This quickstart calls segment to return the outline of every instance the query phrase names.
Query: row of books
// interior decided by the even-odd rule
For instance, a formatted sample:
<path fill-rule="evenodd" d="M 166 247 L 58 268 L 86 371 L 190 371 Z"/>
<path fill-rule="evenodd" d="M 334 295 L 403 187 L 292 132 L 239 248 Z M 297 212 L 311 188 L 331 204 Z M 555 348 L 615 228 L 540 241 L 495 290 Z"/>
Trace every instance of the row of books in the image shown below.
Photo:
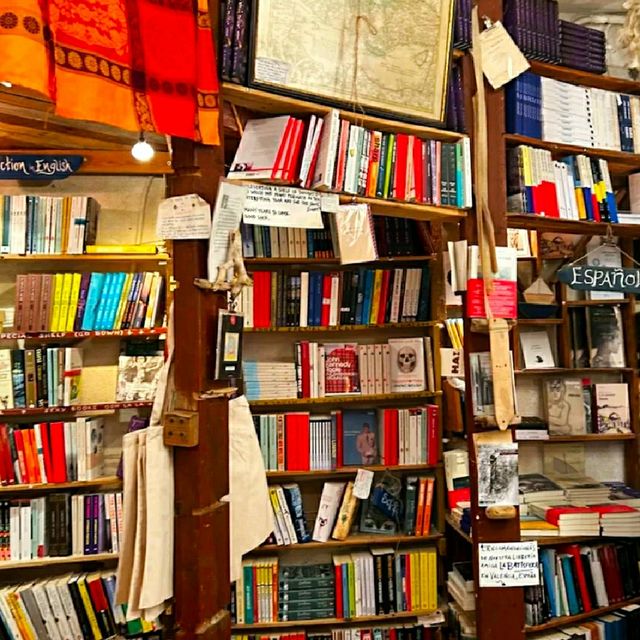
<path fill-rule="evenodd" d="M 559 20 L 560 50 L 560 64 L 576 69 L 598 74 L 604 74 L 607 70 L 606 37 L 603 31 L 565 20 Z"/>
<path fill-rule="evenodd" d="M 121 493 L 71 495 L 63 493 L 29 500 L 13 500 L 0 502 L 0 517 L 1 531 L 0 558 L 5 561 L 21 561 L 47 557 L 63 557 L 73 555 L 93 555 L 103 553 L 115 553 L 119 551 L 123 524 L 122 515 L 122 497 Z"/>
<path fill-rule="evenodd" d="M 104 417 L 79 417 L 75 421 L 67 422 L 38 423 L 33 425 L 16 425 L 0 424 L 0 485 L 51 483 L 62 483 L 72 481 L 88 481 L 102 477 L 104 472 Z"/>
<path fill-rule="evenodd" d="M 447 573 L 447 592 L 453 599 L 459 608 L 467 612 L 475 611 L 476 607 L 475 596 L 475 583 L 472 562 L 467 561 L 452 563 L 452 570 Z"/>
<path fill-rule="evenodd" d="M 506 86 L 507 132 L 555 142 L 591 148 L 604 149 L 636 153 L 640 150 L 640 97 L 606 90 L 575 85 L 525 72 Z"/>
<path fill-rule="evenodd" d="M 62 406 L 69 406 L 77 403 L 83 362 L 82 349 L 75 347 L 38 347 L 34 349 L 0 349 L 0 408 L 4 410 L 18 408 L 28 408 Z"/>
<path fill-rule="evenodd" d="M 609 614 L 603 615 L 584 621 L 578 622 L 574 625 L 560 626 L 552 631 L 548 631 L 534 636 L 538 640 L 606 640 L 610 638 L 616 638 L 616 640 L 631 640 L 635 638 L 640 618 L 640 604 L 631 604 L 616 610 Z"/>
<path fill-rule="evenodd" d="M 39 254 L 83 254 L 86 245 L 95 243 L 99 205 L 94 199 L 83 196 L 64 197 L 25 195 L 3 195 L 2 200 L 2 215 L 0 219 L 0 252 L 4 254 L 32 255 Z"/>
<path fill-rule="evenodd" d="M 159 272 L 134 272 L 87 273 L 21 274 L 17 276 L 14 327 L 17 332 L 58 332 L 112 330 L 136 328 L 151 328 L 161 324 L 164 309 L 163 298 L 164 279 Z"/>
<path fill-rule="evenodd" d="M 575 308 L 569 310 L 571 344 L 571 357 L 573 366 L 578 368 L 599 367 L 626 367 L 626 360 L 624 350 L 624 326 L 622 320 L 621 308 L 616 305 L 605 305 L 586 308 Z M 590 299 L 597 298 L 598 292 L 591 292 Z M 591 262 L 587 256 L 587 263 Z"/>
<path fill-rule="evenodd" d="M 511 213 L 532 213 L 554 218 L 610 222 L 614 223 L 618 222 L 618 213 L 615 195 L 607 161 L 602 159 L 590 158 L 584 155 L 568 156 L 559 160 L 554 160 L 551 152 L 543 149 L 538 149 L 524 145 L 509 149 L 508 208 Z"/>
<path fill-rule="evenodd" d="M 410 134 L 373 131 L 340 118 L 339 111 L 332 110 L 322 119 L 312 114 L 308 122 L 287 115 L 248 121 L 227 178 L 233 179 L 269 180 L 306 187 L 363 196 L 436 205 L 471 207 L 471 165 L 469 139 L 465 138 L 456 143 L 422 139 Z"/>
<path fill-rule="evenodd" d="M 428 265 L 417 268 L 374 269 L 364 268 L 332 272 L 314 271 L 255 271 L 251 273 L 255 286 L 246 289 L 247 294 L 240 296 L 240 310 L 245 314 L 245 326 L 255 328 L 361 325 L 426 321 L 430 316 L 430 271 Z"/>
<path fill-rule="evenodd" d="M 265 635 L 255 634 L 233 634 L 230 640 L 432 640 L 436 638 L 437 629 L 427 625 L 408 623 L 410 624 L 342 628 L 338 628 L 323 632 L 315 631 L 295 631 L 291 633 L 282 633 Z"/>
<path fill-rule="evenodd" d="M 621 541 L 613 543 L 584 546 L 575 544 L 539 549 L 541 572 L 541 589 L 532 588 L 528 589 L 531 602 L 526 603 L 528 624 L 541 624 L 550 619 L 562 616 L 588 613 L 593 610 L 621 603 L 640 594 L 640 573 L 638 569 L 638 551 L 636 542 Z M 635 614 L 634 620 L 637 624 L 639 614 Z"/>
<path fill-rule="evenodd" d="M 323 214 L 323 229 L 304 229 L 241 224 L 241 231 L 243 246 L 243 257 L 251 258 L 333 258 L 339 254 L 327 215 Z M 434 253 L 435 249 L 427 223 L 409 219 L 384 216 L 375 216 L 373 222 L 376 248 L 380 257 L 424 256 Z"/>
<path fill-rule="evenodd" d="M 242 624 L 282 621 L 301 621 L 325 618 L 353 618 L 405 611 L 425 612 L 437 610 L 437 552 L 435 548 L 397 551 L 385 547 L 371 550 L 333 556 L 333 564 L 280 565 L 277 558 L 263 558 L 243 561 L 242 577 L 235 585 L 236 622 Z"/>
<path fill-rule="evenodd" d="M 524 55 L 530 59 L 535 59 L 556 64 L 560 62 L 560 38 L 559 9 L 557 0 L 540 0 L 534 3 L 523 0 L 505 0 L 503 11 L 503 24 Z"/>
<path fill-rule="evenodd" d="M 116 574 L 112 571 L 101 572 L 68 574 L 46 579 L 29 580 L 18 585 L 4 586 L 0 591 L 0 626 L 2 637 L 17 640 L 22 638 L 87 640 L 113 637 L 120 633 L 129 637 L 150 632 L 160 627 L 157 621 L 152 622 L 137 618 L 126 620 L 126 605 L 116 605 Z"/>
<path fill-rule="evenodd" d="M 455 49 L 464 50 L 470 48 L 472 39 L 471 28 L 472 0 L 455 0 L 454 7 L 454 18 L 453 45 Z"/>
<path fill-rule="evenodd" d="M 304 412 L 253 415 L 253 419 L 266 470 L 329 470 L 349 466 L 382 464 L 391 466 L 419 464 L 435 464 L 438 459 L 438 405 L 402 409 L 394 408 L 384 408 L 376 410 L 358 409 L 335 410 L 328 415 L 315 415 Z"/>

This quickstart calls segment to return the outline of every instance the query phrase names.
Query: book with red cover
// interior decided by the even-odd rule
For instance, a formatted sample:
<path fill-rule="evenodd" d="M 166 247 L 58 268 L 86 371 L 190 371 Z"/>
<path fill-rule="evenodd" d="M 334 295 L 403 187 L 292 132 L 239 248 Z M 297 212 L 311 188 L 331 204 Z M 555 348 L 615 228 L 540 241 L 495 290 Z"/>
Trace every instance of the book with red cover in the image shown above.
<path fill-rule="evenodd" d="M 9 442 L 8 429 L 6 424 L 0 424 L 0 466 L 1 480 L 3 485 L 11 484 L 15 484 L 15 476 L 11 456 L 10 446 Z"/>
<path fill-rule="evenodd" d="M 286 446 L 285 451 L 286 469 L 293 471 L 304 471 L 309 470 L 310 466 L 309 454 L 310 442 L 310 418 L 309 413 L 300 412 L 298 413 L 289 413 L 285 415 L 285 440 Z"/>
<path fill-rule="evenodd" d="M 389 292 L 390 282 L 392 271 L 391 269 L 385 269 L 383 272 L 379 300 L 379 304 L 377 320 L 377 324 L 384 324 L 386 319 L 387 303 Z"/>
<path fill-rule="evenodd" d="M 599 512 L 600 516 L 608 514 L 623 513 L 634 513 L 639 510 L 628 505 L 620 504 L 605 504 L 603 505 L 589 505 L 589 508 L 593 511 Z"/>
<path fill-rule="evenodd" d="M 411 577 L 412 572 L 411 561 L 411 556 L 408 552 L 405 556 L 405 572 L 406 580 L 405 582 L 407 586 L 406 591 L 406 596 L 407 610 L 410 611 L 412 610 L 412 595 L 410 585 L 412 584 Z"/>
<path fill-rule="evenodd" d="M 325 327 L 329 326 L 331 298 L 331 290 L 332 274 L 324 274 L 322 282 L 322 292 L 321 315 L 321 326 Z"/>
<path fill-rule="evenodd" d="M 285 169 L 284 180 L 288 183 L 292 183 L 296 180 L 297 174 L 297 170 L 299 163 L 300 150 L 304 133 L 305 124 L 303 120 L 297 119 L 295 124 L 294 135 L 290 149 L 291 153 L 287 159 L 287 165 Z"/>
<path fill-rule="evenodd" d="M 25 445 L 26 463 L 28 465 L 29 473 L 32 482 L 38 483 L 41 482 L 41 476 L 40 472 L 36 446 L 34 428 L 32 427 L 23 431 L 23 441 Z"/>
<path fill-rule="evenodd" d="M 571 555 L 575 559 L 574 568 L 582 602 L 583 612 L 590 612 L 593 608 L 591 601 L 585 575 L 579 546 L 575 544 L 558 547 L 557 552 Z"/>
<path fill-rule="evenodd" d="M 301 355 L 301 394 L 302 398 L 307 398 L 311 397 L 310 388 L 310 370 L 309 347 L 309 341 L 303 341 L 300 343 Z"/>
<path fill-rule="evenodd" d="M 420 477 L 418 480 L 418 489 L 416 506 L 415 535 L 421 535 L 422 524 L 424 520 L 424 513 L 426 500 L 427 484 L 427 477 Z"/>
<path fill-rule="evenodd" d="M 427 535 L 430 533 L 431 523 L 431 518 L 433 503 L 435 480 L 432 476 L 431 477 L 426 478 L 426 487 L 424 503 L 424 510 L 423 519 L 420 523 L 420 530 L 419 534 L 416 525 L 416 535 Z"/>
<path fill-rule="evenodd" d="M 336 614 L 336 618 L 344 618 L 343 607 L 343 600 L 342 577 L 342 565 L 338 563 L 334 564 L 335 580 L 335 592 Z"/>
<path fill-rule="evenodd" d="M 52 469 L 51 482 L 57 483 L 66 482 L 67 478 L 66 471 L 66 457 L 64 437 L 64 422 L 54 422 L 49 425 L 49 437 L 52 456 Z"/>
<path fill-rule="evenodd" d="M 415 201 L 419 203 L 424 202 L 424 173 L 425 169 L 423 157 L 423 145 L 421 140 L 412 135 L 413 139 L 412 152 L 413 150 L 413 163 L 415 179 Z"/>
<path fill-rule="evenodd" d="M 398 200 L 406 200 L 406 183 L 409 135 L 399 132 L 396 136 L 396 162 L 394 178 L 394 197 Z"/>
<path fill-rule="evenodd" d="M 570 514 L 593 513 L 592 509 L 588 507 L 562 506 L 551 506 L 546 510 L 545 515 L 546 521 L 557 526 L 558 526 L 560 516 L 566 514 Z"/>
<path fill-rule="evenodd" d="M 345 174 L 346 158 L 349 136 L 350 123 L 345 120 L 341 120 L 340 134 L 338 148 L 336 164 L 336 169 L 334 187 L 338 191 L 343 191 Z"/>
<path fill-rule="evenodd" d="M 305 183 L 303 186 L 305 188 L 310 189 L 312 184 L 319 155 L 320 143 L 322 136 L 324 125 L 324 120 L 319 120 L 317 124 L 319 131 L 317 137 L 316 142 L 312 149 L 312 155 L 310 165 Z"/>
<path fill-rule="evenodd" d="M 253 295 L 254 297 L 254 326 L 257 328 L 267 328 L 271 326 L 271 272 L 267 271 L 258 271 L 253 273 L 254 287 Z"/>
<path fill-rule="evenodd" d="M 21 429 L 13 429 L 13 436 L 17 453 L 21 479 L 23 484 L 28 484 L 32 482 L 27 465 L 26 460 L 23 433 Z"/>
<path fill-rule="evenodd" d="M 598 556 L 603 570 L 603 574 L 607 595 L 611 605 L 624 600 L 624 595 L 618 567 L 615 552 L 610 545 L 606 545 L 597 548 Z"/>
<path fill-rule="evenodd" d="M 275 179 L 282 178 L 284 167 L 284 161 L 286 153 L 291 137 L 292 132 L 295 124 L 295 118 L 290 117 L 285 128 L 285 130 L 280 142 L 276 155 L 271 174 L 271 179 Z"/>
<path fill-rule="evenodd" d="M 432 465 L 437 464 L 439 456 L 439 409 L 437 405 L 427 405 L 427 464 Z"/>
<path fill-rule="evenodd" d="M 49 436 L 48 423 L 40 423 L 33 426 L 39 430 L 43 449 L 43 456 L 45 471 L 48 481 L 50 482 L 51 475 L 53 471 L 52 466 L 52 457 Z"/>
<path fill-rule="evenodd" d="M 340 468 L 343 467 L 343 419 L 342 410 L 332 411 L 332 418 L 335 422 L 336 440 L 336 468 Z"/>
<path fill-rule="evenodd" d="M 86 583 L 89 590 L 91 600 L 93 604 L 98 620 L 100 626 L 104 633 L 108 636 L 115 634 L 116 629 L 115 624 L 107 598 L 104 589 L 101 578 L 99 574 L 92 574 L 86 577 Z"/>

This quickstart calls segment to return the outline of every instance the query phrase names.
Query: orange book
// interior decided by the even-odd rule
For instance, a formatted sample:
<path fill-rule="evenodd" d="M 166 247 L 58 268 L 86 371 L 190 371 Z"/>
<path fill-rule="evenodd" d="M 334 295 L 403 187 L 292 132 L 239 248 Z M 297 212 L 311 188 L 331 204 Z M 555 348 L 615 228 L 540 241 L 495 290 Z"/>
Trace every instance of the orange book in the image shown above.
<path fill-rule="evenodd" d="M 419 478 L 418 494 L 416 510 L 415 533 L 416 536 L 421 535 L 422 531 L 422 526 L 424 515 L 425 500 L 427 479 L 423 477 Z"/>
<path fill-rule="evenodd" d="M 435 480 L 432 476 L 426 479 L 426 488 L 424 506 L 424 511 L 420 534 L 423 535 L 428 535 L 430 532 L 434 490 Z"/>
<path fill-rule="evenodd" d="M 34 446 L 33 429 L 21 429 L 22 436 L 25 465 L 27 477 L 29 483 L 34 483 L 38 482 L 39 475 L 35 466 L 34 467 L 34 462 L 36 462 Z"/>

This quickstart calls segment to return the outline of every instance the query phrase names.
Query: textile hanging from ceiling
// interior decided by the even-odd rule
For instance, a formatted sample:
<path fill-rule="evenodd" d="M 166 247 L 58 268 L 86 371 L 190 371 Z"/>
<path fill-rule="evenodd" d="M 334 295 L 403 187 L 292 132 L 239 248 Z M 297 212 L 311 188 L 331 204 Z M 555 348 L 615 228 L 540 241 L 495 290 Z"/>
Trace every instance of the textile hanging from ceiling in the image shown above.
<path fill-rule="evenodd" d="M 0 0 L 0 79 L 42 93 L 54 102 L 57 114 L 64 117 L 101 122 L 134 131 L 150 131 L 197 140 L 209 144 L 218 144 L 218 85 L 214 45 L 209 17 L 208 0 Z"/>

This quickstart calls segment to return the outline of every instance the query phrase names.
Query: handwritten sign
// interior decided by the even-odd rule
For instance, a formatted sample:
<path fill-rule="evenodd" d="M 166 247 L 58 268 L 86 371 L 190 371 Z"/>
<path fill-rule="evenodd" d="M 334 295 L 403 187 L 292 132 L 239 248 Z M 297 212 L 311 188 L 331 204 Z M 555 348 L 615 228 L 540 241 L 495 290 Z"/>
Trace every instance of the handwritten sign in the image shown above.
<path fill-rule="evenodd" d="M 211 212 L 209 204 L 202 198 L 196 194 L 183 195 L 166 199 L 159 204 L 156 226 L 157 237 L 164 239 L 182 240 L 189 239 L 206 239 L 210 237 L 211 223 Z"/>
<path fill-rule="evenodd" d="M 486 543 L 479 543 L 479 587 L 508 587 L 535 586 L 539 584 L 539 566 L 537 542 L 532 541 L 526 542 Z"/>
<path fill-rule="evenodd" d="M 573 289 L 585 291 L 600 291 L 623 292 L 634 294 L 640 293 L 640 268 L 628 268 L 597 266 L 593 266 L 570 266 L 564 267 L 558 271 L 558 279 Z"/>
<path fill-rule="evenodd" d="M 84 161 L 84 157 L 80 155 L 49 155 L 4 154 L 0 156 L 0 180 L 42 180 L 63 179 L 79 170 Z"/>
<path fill-rule="evenodd" d="M 363 499 L 367 499 L 369 496 L 371 491 L 371 487 L 374 475 L 373 471 L 361 468 L 358 469 L 354 485 L 353 494 L 356 498 Z"/>
<path fill-rule="evenodd" d="M 243 214 L 243 220 L 245 224 L 298 228 L 323 229 L 321 214 L 321 194 L 301 189 L 268 185 L 252 185 L 247 187 L 247 191 Z"/>

